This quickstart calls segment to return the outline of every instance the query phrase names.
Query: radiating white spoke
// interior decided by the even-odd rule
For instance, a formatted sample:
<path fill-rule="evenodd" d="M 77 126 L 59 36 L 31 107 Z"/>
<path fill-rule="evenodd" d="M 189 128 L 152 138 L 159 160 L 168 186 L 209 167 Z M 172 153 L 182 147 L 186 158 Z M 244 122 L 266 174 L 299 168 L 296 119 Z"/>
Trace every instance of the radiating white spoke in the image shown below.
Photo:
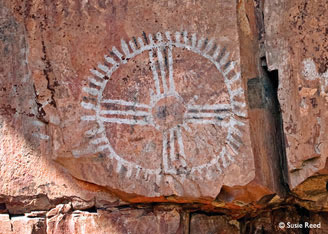
<path fill-rule="evenodd" d="M 208 119 L 188 119 L 184 120 L 188 123 L 197 124 L 211 124 L 215 125 L 224 126 L 226 125 L 222 123 L 222 121 L 215 119 L 212 120 Z"/>
<path fill-rule="evenodd" d="M 162 147 L 162 152 L 163 166 L 165 171 L 168 171 L 168 162 L 167 147 L 167 132 L 165 131 L 163 132 Z"/>
<path fill-rule="evenodd" d="M 153 56 L 153 51 L 151 50 L 149 51 L 150 65 L 153 75 L 153 78 L 155 83 L 156 93 L 158 96 L 160 93 L 160 85 L 158 77 L 158 75 L 155 63 Z"/>
<path fill-rule="evenodd" d="M 101 109 L 100 114 L 105 115 L 123 115 L 140 116 L 150 116 L 150 113 L 145 111 L 139 111 L 129 110 L 125 111 L 117 110 L 102 110 Z"/>
<path fill-rule="evenodd" d="M 187 166 L 186 165 L 186 160 L 185 162 L 186 156 L 185 157 L 184 147 L 183 140 L 181 132 L 181 128 L 178 128 L 176 131 L 177 137 L 179 148 L 179 155 L 180 155 L 179 159 L 183 167 Z"/>
<path fill-rule="evenodd" d="M 188 118 L 220 118 L 222 119 L 230 116 L 231 114 L 230 112 L 224 111 L 224 113 L 202 113 L 204 112 L 199 113 L 199 112 L 197 113 L 189 112 L 185 114 L 185 117 Z"/>
<path fill-rule="evenodd" d="M 119 124 L 136 125 L 149 125 L 151 124 L 147 121 L 136 119 L 131 119 L 115 118 L 107 118 L 102 116 L 98 118 L 100 119 L 100 120 L 107 123 L 115 123 Z"/>
<path fill-rule="evenodd" d="M 151 107 L 149 105 L 145 104 L 138 103 L 134 102 L 132 102 L 121 100 L 105 99 L 104 100 L 103 98 L 102 103 L 116 104 L 120 105 L 127 106 L 137 107 L 150 109 Z"/>
<path fill-rule="evenodd" d="M 157 48 L 157 54 L 160 70 L 162 80 L 163 90 L 164 88 L 164 93 L 167 93 L 168 92 L 168 88 L 166 80 L 165 63 L 164 56 L 163 58 L 162 50 L 161 48 Z"/>
<path fill-rule="evenodd" d="M 170 33 L 166 31 L 165 35 L 170 44 L 166 48 L 165 50 L 163 46 L 158 46 L 150 50 L 149 53 L 150 67 L 152 71 L 155 85 L 156 93 L 158 95 L 160 94 L 175 93 L 175 88 L 173 68 L 172 41 Z M 157 44 L 163 44 L 163 38 L 161 32 L 156 34 Z M 155 43 L 152 35 L 150 34 L 148 37 L 151 46 Z M 155 51 L 157 56 L 157 60 L 154 59 Z M 159 73 L 161 77 L 159 79 Z M 158 67 L 156 66 L 158 62 Z M 159 69 L 159 72 L 156 70 Z M 162 92 L 161 90 L 162 87 Z"/>
<path fill-rule="evenodd" d="M 171 162 L 175 161 L 176 156 L 175 153 L 175 148 L 174 133 L 174 129 L 170 129 L 169 134 L 170 132 L 170 136 L 169 140 L 170 144 L 169 143 L 170 147 L 170 158 Z"/>
<path fill-rule="evenodd" d="M 181 128 L 177 127 L 179 128 L 172 128 L 167 131 L 163 131 L 163 146 L 162 153 L 164 170 L 167 172 L 176 172 L 176 167 L 180 165 L 184 167 L 187 165 L 185 160 L 186 156 L 185 156 L 183 140 L 181 132 Z M 177 153 L 179 156 L 179 158 L 177 158 Z M 168 153 L 168 149 L 169 147 L 169 151 Z"/>
<path fill-rule="evenodd" d="M 169 80 L 170 90 L 172 93 L 175 92 L 175 85 L 173 75 L 173 62 L 172 47 L 169 47 L 168 50 L 168 58 L 169 74 Z"/>
<path fill-rule="evenodd" d="M 229 104 L 214 104 L 212 105 L 189 105 L 187 106 L 188 110 L 196 110 L 200 111 L 213 110 L 221 111 L 222 110 L 224 111 L 231 110 L 231 105 Z"/>
<path fill-rule="evenodd" d="M 200 124 L 212 124 L 222 126 L 226 125 L 226 123 L 223 123 L 224 119 L 231 116 L 232 112 L 231 107 L 231 105 L 227 104 L 214 104 L 212 105 L 188 105 L 187 107 L 187 111 L 184 116 L 185 120 L 187 123 Z"/>
<path fill-rule="evenodd" d="M 100 115 L 100 120 L 104 122 L 111 123 L 123 124 L 134 125 L 151 125 L 152 123 L 151 118 L 152 120 L 150 111 L 136 110 L 120 110 L 116 109 L 119 107 L 128 108 L 126 107 L 143 108 L 150 109 L 150 106 L 143 104 L 119 100 L 106 99 L 102 101 L 102 103 L 106 103 L 113 104 L 117 105 L 117 107 L 107 106 L 102 106 L 102 109 L 99 111 Z M 112 115 L 119 115 L 123 117 L 109 116 Z M 145 117 L 143 118 L 139 119 L 141 118 L 139 117 Z"/>

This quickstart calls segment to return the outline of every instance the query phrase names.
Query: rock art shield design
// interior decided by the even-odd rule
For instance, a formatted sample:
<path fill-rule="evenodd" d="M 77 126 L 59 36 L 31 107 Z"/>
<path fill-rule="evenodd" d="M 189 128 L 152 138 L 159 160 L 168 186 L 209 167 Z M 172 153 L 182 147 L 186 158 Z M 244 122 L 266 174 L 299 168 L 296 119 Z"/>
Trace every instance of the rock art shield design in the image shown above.
<path fill-rule="evenodd" d="M 93 76 L 89 78 L 89 85 L 82 89 L 88 97 L 81 104 L 90 114 L 81 117 L 82 121 L 93 121 L 97 123 L 98 128 L 89 130 L 87 134 L 91 136 L 90 144 L 109 158 L 117 173 L 124 171 L 124 176 L 128 178 L 142 178 L 148 181 L 150 176 L 159 185 L 164 175 L 171 175 L 180 180 L 202 177 L 202 179 L 219 178 L 229 166 L 239 157 L 243 155 L 239 148 L 243 146 L 242 136 L 246 130 L 248 134 L 248 124 L 245 125 L 247 114 L 240 73 L 235 70 L 236 62 L 230 60 L 230 54 L 225 48 L 215 43 L 214 39 L 208 40 L 186 32 L 166 33 L 158 33 L 131 39 L 128 43 L 122 39 L 120 49 L 113 47 L 111 52 L 105 56 L 105 62 L 98 65 L 97 69 L 90 70 Z"/>

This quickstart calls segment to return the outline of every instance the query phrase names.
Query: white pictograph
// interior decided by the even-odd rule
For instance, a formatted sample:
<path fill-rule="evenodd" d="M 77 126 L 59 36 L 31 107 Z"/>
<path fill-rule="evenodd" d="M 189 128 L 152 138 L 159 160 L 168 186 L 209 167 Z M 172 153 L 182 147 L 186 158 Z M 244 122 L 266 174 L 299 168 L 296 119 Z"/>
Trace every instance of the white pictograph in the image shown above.
<path fill-rule="evenodd" d="M 93 97 L 97 101 L 93 102 L 82 101 L 81 105 L 84 109 L 91 110 L 94 114 L 80 117 L 84 121 L 94 121 L 98 123 L 99 128 L 90 130 L 86 133 L 95 137 L 89 143 L 97 146 L 98 152 L 103 152 L 116 162 L 118 173 L 124 165 L 126 172 L 126 176 L 131 177 L 132 173 L 136 177 L 143 173 L 143 177 L 154 176 L 157 182 L 165 174 L 178 175 L 182 178 L 186 176 L 193 176 L 198 173 L 210 178 L 213 174 L 220 175 L 234 160 L 235 156 L 239 154 L 238 149 L 242 144 L 241 140 L 244 120 L 247 115 L 243 89 L 240 80 L 240 73 L 235 71 L 235 62 L 229 60 L 230 54 L 212 41 L 203 38 L 197 39 L 196 34 L 190 35 L 185 31 L 173 34 L 169 32 L 135 38 L 127 43 L 122 39 L 121 44 L 121 51 L 113 46 L 111 55 L 105 56 L 106 64 L 99 64 L 97 70 L 90 70 L 94 77 L 89 77 L 89 81 L 92 85 L 83 88 L 84 92 Z M 173 52 L 176 48 L 185 49 L 202 56 L 210 61 L 222 75 L 230 98 L 230 104 L 207 104 L 201 105 L 190 102 L 186 103 L 176 90 L 176 84 L 174 78 L 174 67 Z M 145 168 L 135 163 L 126 160 L 116 153 L 106 135 L 105 123 L 147 126 L 153 126 L 162 137 L 162 168 L 153 169 Z M 155 89 L 150 91 L 150 103 L 141 103 L 118 99 L 103 99 L 103 93 L 108 81 L 116 70 L 131 59 L 145 52 L 149 57 L 149 64 Z M 218 125 L 228 130 L 225 142 L 220 151 L 219 155 L 214 155 L 212 160 L 202 165 L 193 166 L 188 164 L 188 157 L 185 153 L 183 130 L 191 131 L 190 125 Z M 126 110 L 120 108 L 114 109 L 113 106 L 124 107 L 134 107 Z"/>
<path fill-rule="evenodd" d="M 320 93 L 324 95 L 327 93 L 328 85 L 328 71 L 327 71 L 324 73 L 320 74 L 317 70 L 316 66 L 313 60 L 313 59 L 308 58 L 303 61 L 304 68 L 303 73 L 304 77 L 308 80 L 319 80 L 320 82 Z"/>

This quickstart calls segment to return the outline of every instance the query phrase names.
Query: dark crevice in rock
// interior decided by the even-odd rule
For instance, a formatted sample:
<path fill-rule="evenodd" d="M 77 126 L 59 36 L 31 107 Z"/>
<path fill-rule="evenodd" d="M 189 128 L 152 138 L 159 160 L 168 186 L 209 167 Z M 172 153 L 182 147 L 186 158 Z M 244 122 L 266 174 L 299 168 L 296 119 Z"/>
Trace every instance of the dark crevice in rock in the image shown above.
<path fill-rule="evenodd" d="M 288 181 L 288 168 L 286 154 L 286 147 L 282 116 L 280 104 L 278 97 L 279 79 L 279 74 L 278 70 L 269 71 L 265 57 L 262 57 L 261 60 L 262 67 L 262 71 L 264 75 L 264 86 L 265 98 L 268 99 L 268 106 L 267 106 L 270 110 L 272 114 L 275 121 L 274 125 L 275 127 L 273 136 L 274 136 L 273 142 L 274 142 L 276 149 L 276 157 L 274 161 L 279 165 L 272 165 L 280 170 L 277 171 L 278 175 L 278 182 L 282 188 L 283 195 L 285 196 L 290 192 Z"/>
<path fill-rule="evenodd" d="M 38 119 L 42 122 L 46 124 L 48 124 L 48 122 L 45 118 L 46 113 L 45 112 L 43 108 L 43 105 L 39 102 L 38 101 L 38 97 L 39 97 L 38 93 L 34 84 L 33 83 L 33 88 L 34 92 L 36 99 L 35 97 L 35 102 L 37 106 L 37 111 L 38 113 L 36 117 Z"/>
<path fill-rule="evenodd" d="M 56 109 L 56 102 L 54 98 L 55 94 L 55 90 L 52 84 L 51 85 L 50 74 L 53 70 L 50 61 L 47 55 L 47 52 L 44 40 L 42 40 L 41 43 L 42 43 L 42 47 L 43 57 L 41 58 L 45 63 L 45 67 L 43 70 L 44 75 L 47 81 L 47 89 L 50 90 L 51 95 L 51 99 L 49 103 L 49 104 L 54 106 Z"/>
<path fill-rule="evenodd" d="M 83 209 L 83 211 L 91 213 L 97 213 L 97 210 L 98 208 L 94 206 L 91 207 L 86 209 Z"/>

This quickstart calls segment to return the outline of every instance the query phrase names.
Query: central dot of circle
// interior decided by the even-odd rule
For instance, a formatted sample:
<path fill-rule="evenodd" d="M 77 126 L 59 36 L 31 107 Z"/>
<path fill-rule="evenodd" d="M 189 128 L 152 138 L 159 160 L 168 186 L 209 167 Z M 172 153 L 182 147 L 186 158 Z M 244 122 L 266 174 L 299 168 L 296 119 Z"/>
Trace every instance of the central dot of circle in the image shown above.
<path fill-rule="evenodd" d="M 162 130 L 167 130 L 174 127 L 178 126 L 179 124 L 183 124 L 183 119 L 186 109 L 181 98 L 178 98 L 174 96 L 168 96 L 170 97 L 165 97 L 158 100 L 155 104 L 152 109 L 152 113 L 154 121 L 157 127 L 158 127 Z"/>

